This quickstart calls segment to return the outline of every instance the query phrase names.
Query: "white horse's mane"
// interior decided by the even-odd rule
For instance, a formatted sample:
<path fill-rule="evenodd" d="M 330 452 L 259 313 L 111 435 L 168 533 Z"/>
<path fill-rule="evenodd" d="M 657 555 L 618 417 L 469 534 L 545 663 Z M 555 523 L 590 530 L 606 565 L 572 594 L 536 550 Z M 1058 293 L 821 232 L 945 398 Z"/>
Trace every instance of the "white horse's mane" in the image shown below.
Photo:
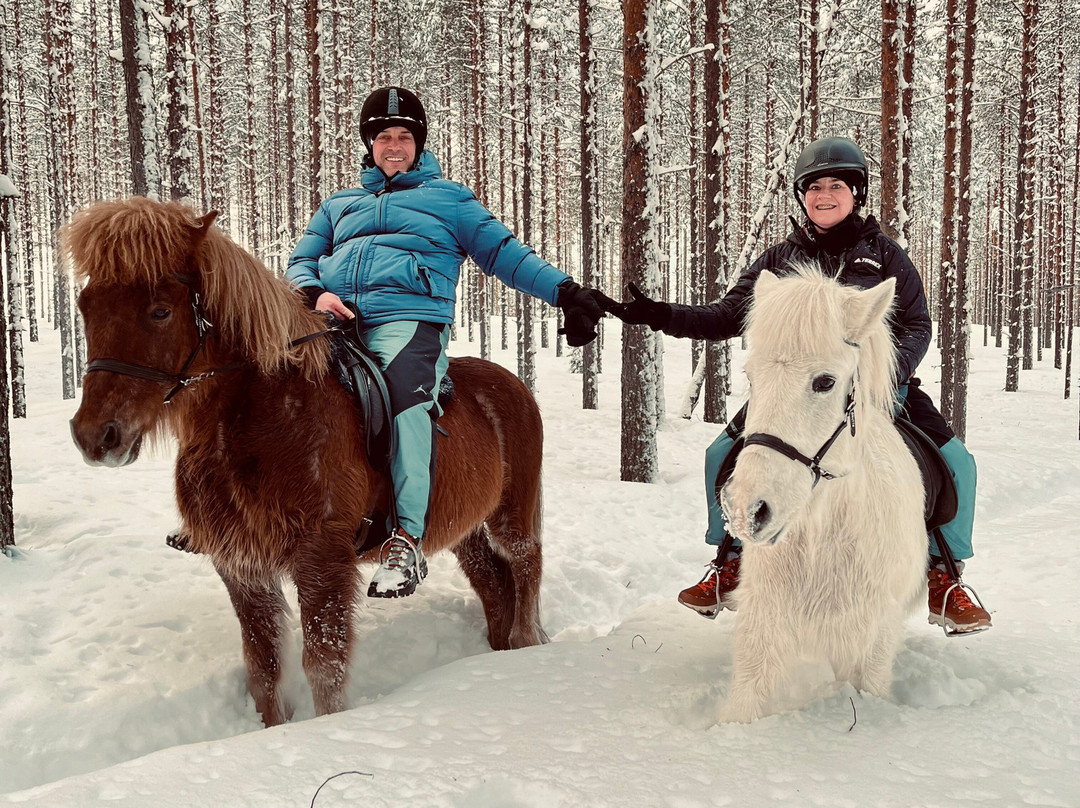
<path fill-rule="evenodd" d="M 766 344 L 788 357 L 811 357 L 833 349 L 842 341 L 859 345 L 859 385 L 863 403 L 892 414 L 896 398 L 896 351 L 887 317 L 871 322 L 859 333 L 853 333 L 845 320 L 843 303 L 864 290 L 841 284 L 834 278 L 825 275 L 816 262 L 792 261 L 790 273 L 783 276 L 763 294 L 756 290 L 748 321 L 747 336 L 751 344 Z"/>

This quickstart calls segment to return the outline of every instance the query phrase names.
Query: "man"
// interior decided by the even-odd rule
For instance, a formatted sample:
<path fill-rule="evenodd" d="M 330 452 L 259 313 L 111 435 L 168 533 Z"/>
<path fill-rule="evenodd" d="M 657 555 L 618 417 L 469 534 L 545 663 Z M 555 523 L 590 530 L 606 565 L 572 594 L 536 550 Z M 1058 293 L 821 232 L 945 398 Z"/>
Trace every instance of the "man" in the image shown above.
<path fill-rule="evenodd" d="M 932 328 L 922 283 L 905 251 L 882 232 L 872 216 L 862 218 L 857 212 L 866 202 L 868 187 L 867 160 L 858 145 L 846 138 L 828 137 L 809 143 L 796 162 L 793 192 L 807 219 L 803 225 L 793 222 L 793 230 L 786 240 L 768 249 L 749 267 L 721 300 L 705 306 L 686 306 L 650 300 L 632 286 L 633 300 L 610 310 L 627 323 L 643 324 L 677 337 L 724 340 L 741 333 L 757 278 L 764 269 L 783 275 L 794 261 L 815 261 L 844 283 L 868 289 L 891 276 L 897 280 L 892 322 L 897 348 L 898 388 L 904 414 L 936 442 L 953 474 L 959 501 L 957 517 L 940 528 L 961 572 L 964 559 L 971 558 L 976 478 L 975 460 L 954 434 L 913 375 L 929 346 Z M 743 426 L 738 414 L 706 451 L 706 487 L 709 519 L 705 542 L 720 548 L 701 582 L 680 592 L 678 602 L 711 619 L 725 608 L 734 609 L 733 593 L 738 584 L 741 546 L 728 532 L 713 492 L 718 471 Z M 990 613 L 972 601 L 932 545 L 928 583 L 929 621 L 959 634 L 989 629 Z"/>
<path fill-rule="evenodd" d="M 347 320 L 354 316 L 347 303 L 359 311 L 361 340 L 380 360 L 390 393 L 396 449 L 390 463 L 397 523 L 391 526 L 367 594 L 371 597 L 410 596 L 428 571 L 421 547 L 429 515 L 436 458 L 437 390 L 449 364 L 446 354 L 460 268 L 468 255 L 486 272 L 510 286 L 563 309 L 568 344 L 584 345 L 596 336 L 595 325 L 603 315 L 594 290 L 584 289 L 524 245 L 462 185 L 443 179 L 436 157 L 424 148 L 428 118 L 418 96 L 398 86 L 372 91 L 362 106 L 359 129 L 368 152 L 359 187 L 334 193 L 319 206 L 290 259 L 287 278 L 307 296 L 313 308 Z"/>

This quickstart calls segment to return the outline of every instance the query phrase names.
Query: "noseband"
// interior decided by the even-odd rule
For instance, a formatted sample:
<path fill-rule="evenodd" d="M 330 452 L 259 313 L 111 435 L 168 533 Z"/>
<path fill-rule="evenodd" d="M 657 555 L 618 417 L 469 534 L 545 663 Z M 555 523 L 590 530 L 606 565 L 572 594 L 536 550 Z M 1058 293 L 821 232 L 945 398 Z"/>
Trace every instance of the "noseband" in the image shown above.
<path fill-rule="evenodd" d="M 167 405 L 177 393 L 186 388 L 221 373 L 233 370 L 241 366 L 243 362 L 235 361 L 217 369 L 190 376 L 186 373 L 205 347 L 206 337 L 213 327 L 208 319 L 199 294 L 192 285 L 192 279 L 181 277 L 179 281 L 190 289 L 191 303 L 199 340 L 178 373 L 173 374 L 151 367 L 109 358 L 92 360 L 87 364 L 86 373 L 99 371 L 116 373 L 171 386 L 164 399 L 163 403 Z"/>
<path fill-rule="evenodd" d="M 806 466 L 813 475 L 812 488 L 822 479 L 832 480 L 845 475 L 832 473 L 821 467 L 820 463 L 828 451 L 843 431 L 845 426 L 849 426 L 851 435 L 854 436 L 856 431 L 855 412 L 855 384 L 853 378 L 851 388 L 847 398 L 844 417 L 831 435 L 820 448 L 813 458 L 809 458 L 787 442 L 775 436 L 765 433 L 751 433 L 744 438 L 743 446 L 760 445 L 774 450 Z"/>

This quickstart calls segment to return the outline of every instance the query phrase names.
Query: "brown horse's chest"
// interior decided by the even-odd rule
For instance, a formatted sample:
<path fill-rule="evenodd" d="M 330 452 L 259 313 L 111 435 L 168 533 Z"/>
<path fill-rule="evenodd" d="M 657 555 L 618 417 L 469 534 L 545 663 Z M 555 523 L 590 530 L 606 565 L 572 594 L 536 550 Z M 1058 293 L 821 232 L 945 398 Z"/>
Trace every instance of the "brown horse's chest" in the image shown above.
<path fill-rule="evenodd" d="M 301 536 L 311 531 L 313 523 L 324 510 L 328 492 L 319 472 L 319 433 L 288 417 L 272 420 L 253 410 L 205 421 L 199 431 L 181 443 L 176 470 L 178 505 L 196 550 L 213 555 L 219 564 L 231 556 L 260 559 L 259 564 L 282 571 Z"/>

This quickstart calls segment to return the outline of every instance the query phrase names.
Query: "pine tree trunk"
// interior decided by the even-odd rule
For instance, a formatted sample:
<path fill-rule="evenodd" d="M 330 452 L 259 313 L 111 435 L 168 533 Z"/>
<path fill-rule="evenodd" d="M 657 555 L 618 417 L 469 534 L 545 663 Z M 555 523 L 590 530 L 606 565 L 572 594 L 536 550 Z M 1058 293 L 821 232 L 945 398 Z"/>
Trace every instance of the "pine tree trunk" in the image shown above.
<path fill-rule="evenodd" d="M 1036 68 L 1038 11 L 1038 0 L 1024 0 L 1019 102 L 1016 191 L 1014 202 L 1014 220 L 1012 285 L 1009 306 L 1009 341 L 1006 372 L 1005 391 L 1012 392 L 1019 390 L 1019 372 L 1022 358 L 1023 369 L 1030 369 L 1032 362 L 1032 326 L 1031 285 L 1033 278 L 1035 198 L 1035 120 L 1034 81 Z"/>
<path fill-rule="evenodd" d="M 597 262 L 599 205 L 597 167 L 597 115 L 598 101 L 596 91 L 596 57 L 591 36 L 592 0 L 578 0 L 579 26 L 580 121 L 581 229 L 582 283 L 588 287 L 596 288 L 601 285 Z M 582 405 L 584 409 L 598 409 L 599 351 L 599 338 L 582 347 Z"/>
<path fill-rule="evenodd" d="M 632 281 L 648 294 L 655 294 L 655 280 L 648 264 L 653 255 L 650 233 L 648 139 L 655 135 L 647 129 L 650 86 L 647 82 L 651 41 L 649 0 L 623 0 L 623 197 L 621 275 L 623 288 Z M 653 482 L 658 472 L 656 433 L 655 389 L 657 384 L 656 341 L 648 326 L 623 325 L 622 370 L 621 476 L 622 481 Z"/>
<path fill-rule="evenodd" d="M 0 497 L 10 499 L 10 483 L 4 488 L 3 463 L 7 462 L 10 477 L 10 459 L 2 454 L 7 445 L 8 431 L 8 390 L 10 389 L 11 413 L 14 418 L 26 418 L 26 404 L 23 368 L 23 349 L 21 323 L 23 274 L 18 246 L 19 230 L 16 213 L 18 206 L 17 197 L 0 197 L 0 239 L 3 243 L 3 251 L 7 282 L 6 304 L 0 298 L 0 326 L 7 334 L 6 344 L 10 351 L 10 378 L 5 367 L 0 375 L 2 401 L 0 405 L 0 424 L 3 428 L 4 445 L 0 447 Z M 11 95 L 6 91 L 12 79 L 8 72 L 15 66 L 14 54 L 15 43 L 4 32 L 0 37 L 0 174 L 14 183 L 13 148 L 14 133 Z M 6 534 L 3 507 L 0 503 L 0 551 L 3 547 Z M 0 330 L 0 351 L 3 351 L 3 332 Z"/>
<path fill-rule="evenodd" d="M 311 128 L 309 163 L 309 211 L 313 214 L 318 208 L 322 200 L 322 127 L 320 122 L 322 113 L 319 26 L 319 0 L 305 0 L 306 51 L 308 59 L 308 118 Z"/>
<path fill-rule="evenodd" d="M 899 17 L 901 0 L 882 0 L 881 9 L 882 18 L 881 39 L 881 144 L 880 153 L 881 175 L 880 223 L 882 229 L 890 238 L 897 239 L 900 231 L 900 197 L 902 185 L 901 174 L 903 167 L 901 140 L 903 128 L 901 95 L 903 58 L 903 37 Z"/>
<path fill-rule="evenodd" d="M 727 0 L 706 3 L 705 44 L 714 46 L 707 57 L 704 70 L 705 98 L 704 125 L 705 163 L 705 230 L 704 235 L 706 298 L 711 301 L 719 300 L 726 290 L 729 270 L 728 231 L 728 201 L 730 194 L 727 159 L 730 148 L 729 112 L 730 66 L 727 13 Z M 725 423 L 727 419 L 726 396 L 729 384 L 729 368 L 722 343 L 712 342 L 705 346 L 706 363 L 703 419 L 709 423 Z"/>
<path fill-rule="evenodd" d="M 522 0 L 523 33 L 522 58 L 522 74 L 520 78 L 519 93 L 521 104 L 523 159 L 521 201 L 523 242 L 531 245 L 536 229 L 533 211 L 533 179 L 532 70 L 532 0 Z M 519 327 L 519 375 L 530 391 L 536 391 L 536 381 L 534 330 L 534 311 L 533 298 L 527 295 L 519 295 L 520 314 Z"/>
<path fill-rule="evenodd" d="M 189 133 L 191 110 L 187 86 L 186 29 L 184 14 L 184 4 L 178 0 L 164 0 L 166 55 L 167 139 L 169 151 L 167 163 L 169 169 L 170 189 L 169 198 L 173 200 L 189 200 L 194 193 L 191 178 L 190 143 Z"/>
<path fill-rule="evenodd" d="M 128 124 L 132 183 L 134 194 L 158 198 L 162 195 L 157 147 L 157 126 L 153 108 L 148 105 L 153 93 L 152 69 L 149 60 L 149 44 L 143 0 L 119 0 Z"/>

